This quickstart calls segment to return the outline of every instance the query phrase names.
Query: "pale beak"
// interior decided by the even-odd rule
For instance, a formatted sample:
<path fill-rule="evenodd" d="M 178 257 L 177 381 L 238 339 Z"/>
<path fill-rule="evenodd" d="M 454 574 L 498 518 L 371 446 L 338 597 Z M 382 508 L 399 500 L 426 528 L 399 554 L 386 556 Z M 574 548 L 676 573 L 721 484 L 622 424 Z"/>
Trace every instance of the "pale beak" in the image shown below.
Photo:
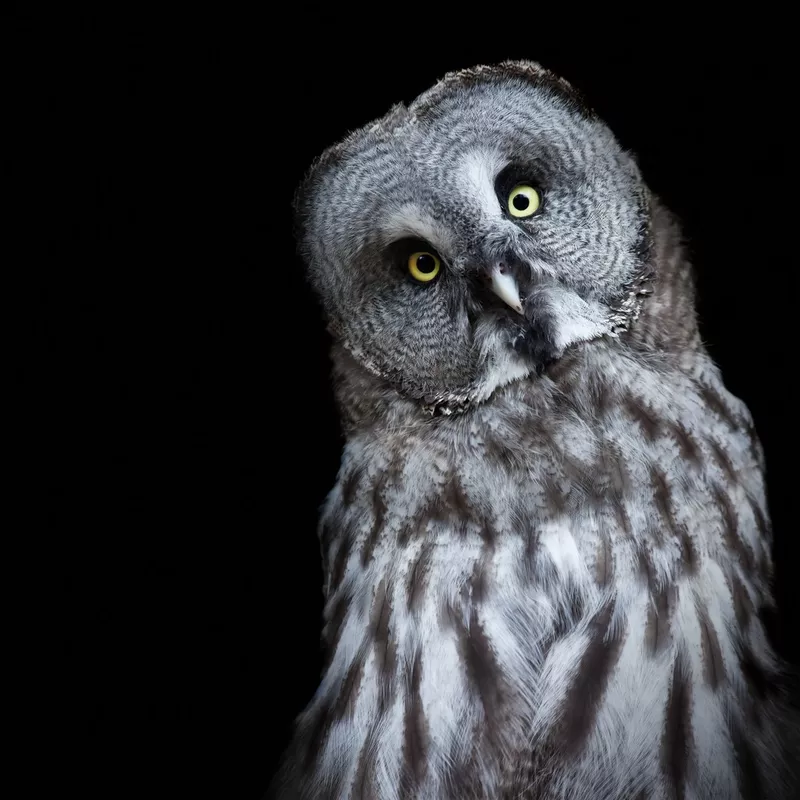
<path fill-rule="evenodd" d="M 516 281 L 511 275 L 506 272 L 501 271 L 499 267 L 494 267 L 490 276 L 492 289 L 502 300 L 519 314 L 523 314 L 523 310 Z"/>

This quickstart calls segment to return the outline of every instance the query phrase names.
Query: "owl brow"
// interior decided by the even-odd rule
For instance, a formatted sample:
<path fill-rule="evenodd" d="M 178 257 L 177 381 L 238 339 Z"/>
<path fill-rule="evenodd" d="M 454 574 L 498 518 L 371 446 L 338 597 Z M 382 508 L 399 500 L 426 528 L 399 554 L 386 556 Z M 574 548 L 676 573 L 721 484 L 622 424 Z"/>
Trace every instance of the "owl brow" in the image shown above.
<path fill-rule="evenodd" d="M 450 233 L 442 223 L 436 220 L 428 214 L 414 207 L 406 207 L 390 214 L 381 225 L 382 236 L 385 245 L 407 238 L 416 238 L 426 241 L 442 255 L 449 251 L 452 238 Z"/>

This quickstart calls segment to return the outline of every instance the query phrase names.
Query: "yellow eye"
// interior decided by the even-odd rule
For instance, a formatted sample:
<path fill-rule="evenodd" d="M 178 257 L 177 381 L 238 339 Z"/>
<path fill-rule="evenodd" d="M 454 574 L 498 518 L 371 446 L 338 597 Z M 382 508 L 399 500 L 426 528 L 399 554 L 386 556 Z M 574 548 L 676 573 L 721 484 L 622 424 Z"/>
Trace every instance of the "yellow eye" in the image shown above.
<path fill-rule="evenodd" d="M 536 189 L 529 185 L 521 184 L 513 188 L 508 197 L 508 211 L 513 217 L 520 218 L 524 218 L 532 216 L 539 208 L 541 204 L 541 198 Z"/>
<path fill-rule="evenodd" d="M 421 251 L 411 254 L 408 260 L 408 267 L 411 274 L 415 279 L 421 282 L 428 282 L 434 279 L 439 273 L 441 266 L 440 260 L 437 256 L 429 252 Z"/>

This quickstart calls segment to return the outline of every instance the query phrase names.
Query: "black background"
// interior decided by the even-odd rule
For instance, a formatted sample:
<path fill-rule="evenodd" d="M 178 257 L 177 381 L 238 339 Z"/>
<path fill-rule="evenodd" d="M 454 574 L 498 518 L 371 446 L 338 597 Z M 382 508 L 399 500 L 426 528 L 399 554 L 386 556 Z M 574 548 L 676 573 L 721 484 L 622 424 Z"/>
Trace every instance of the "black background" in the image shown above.
<path fill-rule="evenodd" d="M 793 339 L 796 279 L 794 200 L 782 198 L 788 170 L 787 80 L 775 36 L 753 18 L 700 31 L 690 15 L 668 29 L 660 18 L 597 20 L 576 36 L 577 10 L 552 23 L 535 10 L 497 8 L 496 18 L 454 16 L 437 26 L 395 5 L 349 19 L 307 7 L 243 16 L 187 11 L 185 16 L 31 17 L 19 22 L 24 51 L 14 72 L 26 112 L 46 111 L 24 196 L 42 208 L 25 262 L 35 279 L 31 334 L 43 350 L 23 377 L 41 379 L 41 402 L 51 433 L 40 459 L 48 476 L 45 510 L 58 570 L 49 615 L 57 625 L 51 681 L 57 700 L 47 723 L 64 758 L 62 786 L 113 797 L 146 791 L 148 797 L 258 799 L 263 794 L 296 715 L 311 698 L 320 674 L 321 577 L 315 529 L 318 507 L 334 479 L 341 445 L 328 382 L 327 344 L 322 323 L 293 252 L 290 205 L 293 188 L 314 156 L 344 133 L 382 114 L 393 102 L 410 100 L 448 70 L 508 58 L 534 58 L 573 82 L 634 152 L 652 188 L 683 218 L 698 276 L 703 334 L 731 389 L 749 404 L 765 447 L 776 541 L 777 595 L 786 620 L 779 646 L 797 664 L 800 658 L 791 611 L 798 608 L 792 568 L 799 552 L 790 508 L 796 484 Z"/>

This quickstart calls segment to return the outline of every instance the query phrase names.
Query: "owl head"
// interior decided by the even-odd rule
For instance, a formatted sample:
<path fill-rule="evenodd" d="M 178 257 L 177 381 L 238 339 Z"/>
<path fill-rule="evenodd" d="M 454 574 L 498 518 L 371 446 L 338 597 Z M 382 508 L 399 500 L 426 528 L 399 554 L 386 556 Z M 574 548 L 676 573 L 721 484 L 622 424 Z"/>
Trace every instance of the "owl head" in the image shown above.
<path fill-rule="evenodd" d="M 321 299 L 332 334 L 348 357 L 385 386 L 430 409 L 444 409 L 487 398 L 506 382 L 538 374 L 573 345 L 619 334 L 636 310 L 635 298 L 647 275 L 650 246 L 650 197 L 635 162 L 569 84 L 532 62 L 512 62 L 451 73 L 408 106 L 400 106 L 331 147 L 314 163 L 298 191 L 295 202 L 299 246 L 313 288 Z"/>

